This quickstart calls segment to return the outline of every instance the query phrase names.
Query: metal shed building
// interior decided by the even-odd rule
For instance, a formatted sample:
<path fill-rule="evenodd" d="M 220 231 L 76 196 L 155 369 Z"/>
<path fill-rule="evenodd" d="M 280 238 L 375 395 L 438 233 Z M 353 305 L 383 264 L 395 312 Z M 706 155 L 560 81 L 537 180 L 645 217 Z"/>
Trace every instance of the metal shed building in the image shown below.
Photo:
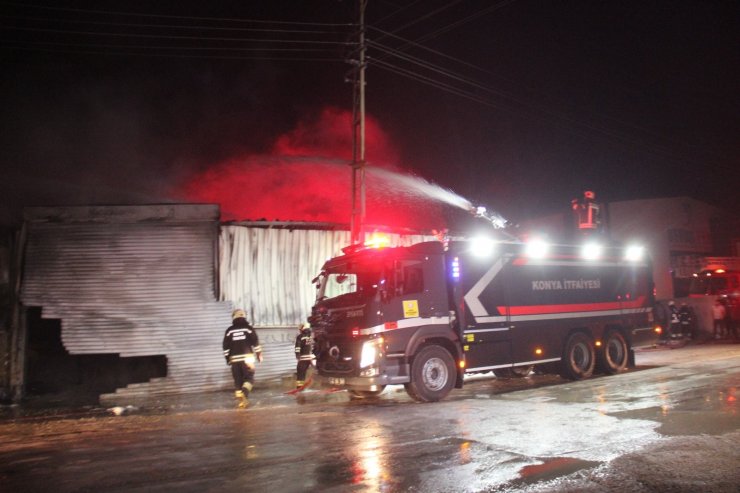
<path fill-rule="evenodd" d="M 297 324 L 306 320 L 315 294 L 310 282 L 325 260 L 337 254 L 350 242 L 349 231 L 331 229 L 327 225 L 258 222 L 220 225 L 218 205 L 172 205 L 41 208 L 26 209 L 24 219 L 25 255 L 20 297 L 23 307 L 41 307 L 41 319 L 59 319 L 61 344 L 69 355 L 115 354 L 123 358 L 155 357 L 166 360 L 166 374 L 135 383 L 127 384 L 100 396 L 102 403 L 126 403 L 144 397 L 231 388 L 230 372 L 224 362 L 220 344 L 233 307 L 243 307 L 258 331 L 265 354 L 265 362 L 257 368 L 257 386 L 294 372 L 293 341 Z M 20 324 L 14 337 L 15 369 L 11 374 L 16 385 L 23 383 L 25 324 Z M 404 245 L 430 239 L 427 235 L 390 235 L 392 245 Z"/>

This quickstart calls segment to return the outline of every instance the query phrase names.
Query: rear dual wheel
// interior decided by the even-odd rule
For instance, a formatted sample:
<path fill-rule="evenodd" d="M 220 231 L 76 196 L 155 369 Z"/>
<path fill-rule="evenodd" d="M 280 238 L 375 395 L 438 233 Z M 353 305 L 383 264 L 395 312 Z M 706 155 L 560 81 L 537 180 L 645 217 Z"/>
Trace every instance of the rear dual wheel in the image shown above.
<path fill-rule="evenodd" d="M 608 332 L 604 338 L 602 350 L 598 353 L 597 362 L 599 370 L 607 374 L 614 374 L 623 370 L 628 366 L 629 358 L 629 349 L 626 341 L 623 335 L 618 330 L 613 330 Z"/>
<path fill-rule="evenodd" d="M 574 380 L 579 380 L 589 378 L 593 373 L 595 366 L 595 353 L 593 341 L 589 336 L 581 332 L 575 332 L 569 336 L 566 342 L 561 363 L 561 369 L 560 373 L 563 378 Z"/>

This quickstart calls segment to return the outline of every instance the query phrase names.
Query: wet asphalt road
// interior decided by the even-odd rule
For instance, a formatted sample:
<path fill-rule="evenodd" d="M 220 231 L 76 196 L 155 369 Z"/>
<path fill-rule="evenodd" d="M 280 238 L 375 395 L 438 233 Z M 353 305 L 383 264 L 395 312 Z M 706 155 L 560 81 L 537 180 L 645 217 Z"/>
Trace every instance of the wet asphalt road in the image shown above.
<path fill-rule="evenodd" d="M 314 388 L 296 398 L 274 388 L 256 391 L 251 409 L 236 410 L 229 392 L 219 392 L 140 406 L 116 417 L 103 408 L 32 413 L 6 408 L 0 421 L 0 491 L 273 491 L 384 491 L 448 492 L 453 491 L 613 491 L 740 492 L 740 419 L 737 402 L 740 379 L 740 344 L 711 344 L 671 350 L 661 348 L 638 353 L 636 371 L 576 383 L 539 375 L 508 381 L 486 376 L 475 378 L 440 403 L 420 404 L 408 398 L 401 387 L 388 389 L 378 400 L 352 400 L 347 393 Z"/>

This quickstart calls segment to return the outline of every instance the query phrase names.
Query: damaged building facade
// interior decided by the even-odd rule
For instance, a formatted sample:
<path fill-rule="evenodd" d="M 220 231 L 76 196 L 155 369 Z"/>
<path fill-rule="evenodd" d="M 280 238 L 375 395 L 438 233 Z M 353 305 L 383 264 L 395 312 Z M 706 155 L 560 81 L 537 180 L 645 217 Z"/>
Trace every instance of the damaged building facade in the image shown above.
<path fill-rule="evenodd" d="M 257 222 L 221 225 L 218 205 L 168 205 L 26 208 L 22 230 L 2 249 L 7 312 L 4 317 L 2 390 L 5 400 L 18 400 L 25 396 L 64 392 L 74 388 L 97 394 L 101 403 L 111 404 L 152 397 L 231 388 L 231 376 L 222 356 L 221 341 L 233 308 L 242 307 L 259 332 L 266 360 L 258 369 L 257 385 L 291 374 L 294 369 L 293 341 L 296 326 L 307 319 L 315 294 L 311 281 L 325 261 L 350 243 L 350 232 L 329 224 Z M 390 235 L 392 245 L 404 245 L 430 238 L 416 235 Z"/>

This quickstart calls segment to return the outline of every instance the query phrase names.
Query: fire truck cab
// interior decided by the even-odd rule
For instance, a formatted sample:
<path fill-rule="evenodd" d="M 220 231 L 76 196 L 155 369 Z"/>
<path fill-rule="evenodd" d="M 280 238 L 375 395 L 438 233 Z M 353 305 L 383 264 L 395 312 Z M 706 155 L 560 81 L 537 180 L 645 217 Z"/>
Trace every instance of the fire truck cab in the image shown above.
<path fill-rule="evenodd" d="M 330 383 L 364 396 L 380 394 L 387 384 L 403 384 L 410 396 L 419 401 L 436 401 L 445 397 L 454 387 L 462 387 L 465 374 L 493 371 L 498 376 L 525 376 L 536 366 L 539 370 L 557 372 L 569 379 L 589 378 L 596 369 L 613 374 L 633 363 L 633 348 L 655 344 L 657 337 L 653 321 L 653 287 L 649 262 L 643 257 L 631 258 L 625 248 L 587 245 L 565 245 L 546 247 L 539 243 L 483 241 L 425 242 L 408 247 L 355 249 L 326 262 L 316 279 L 317 297 L 310 320 L 315 336 L 318 374 Z"/>

